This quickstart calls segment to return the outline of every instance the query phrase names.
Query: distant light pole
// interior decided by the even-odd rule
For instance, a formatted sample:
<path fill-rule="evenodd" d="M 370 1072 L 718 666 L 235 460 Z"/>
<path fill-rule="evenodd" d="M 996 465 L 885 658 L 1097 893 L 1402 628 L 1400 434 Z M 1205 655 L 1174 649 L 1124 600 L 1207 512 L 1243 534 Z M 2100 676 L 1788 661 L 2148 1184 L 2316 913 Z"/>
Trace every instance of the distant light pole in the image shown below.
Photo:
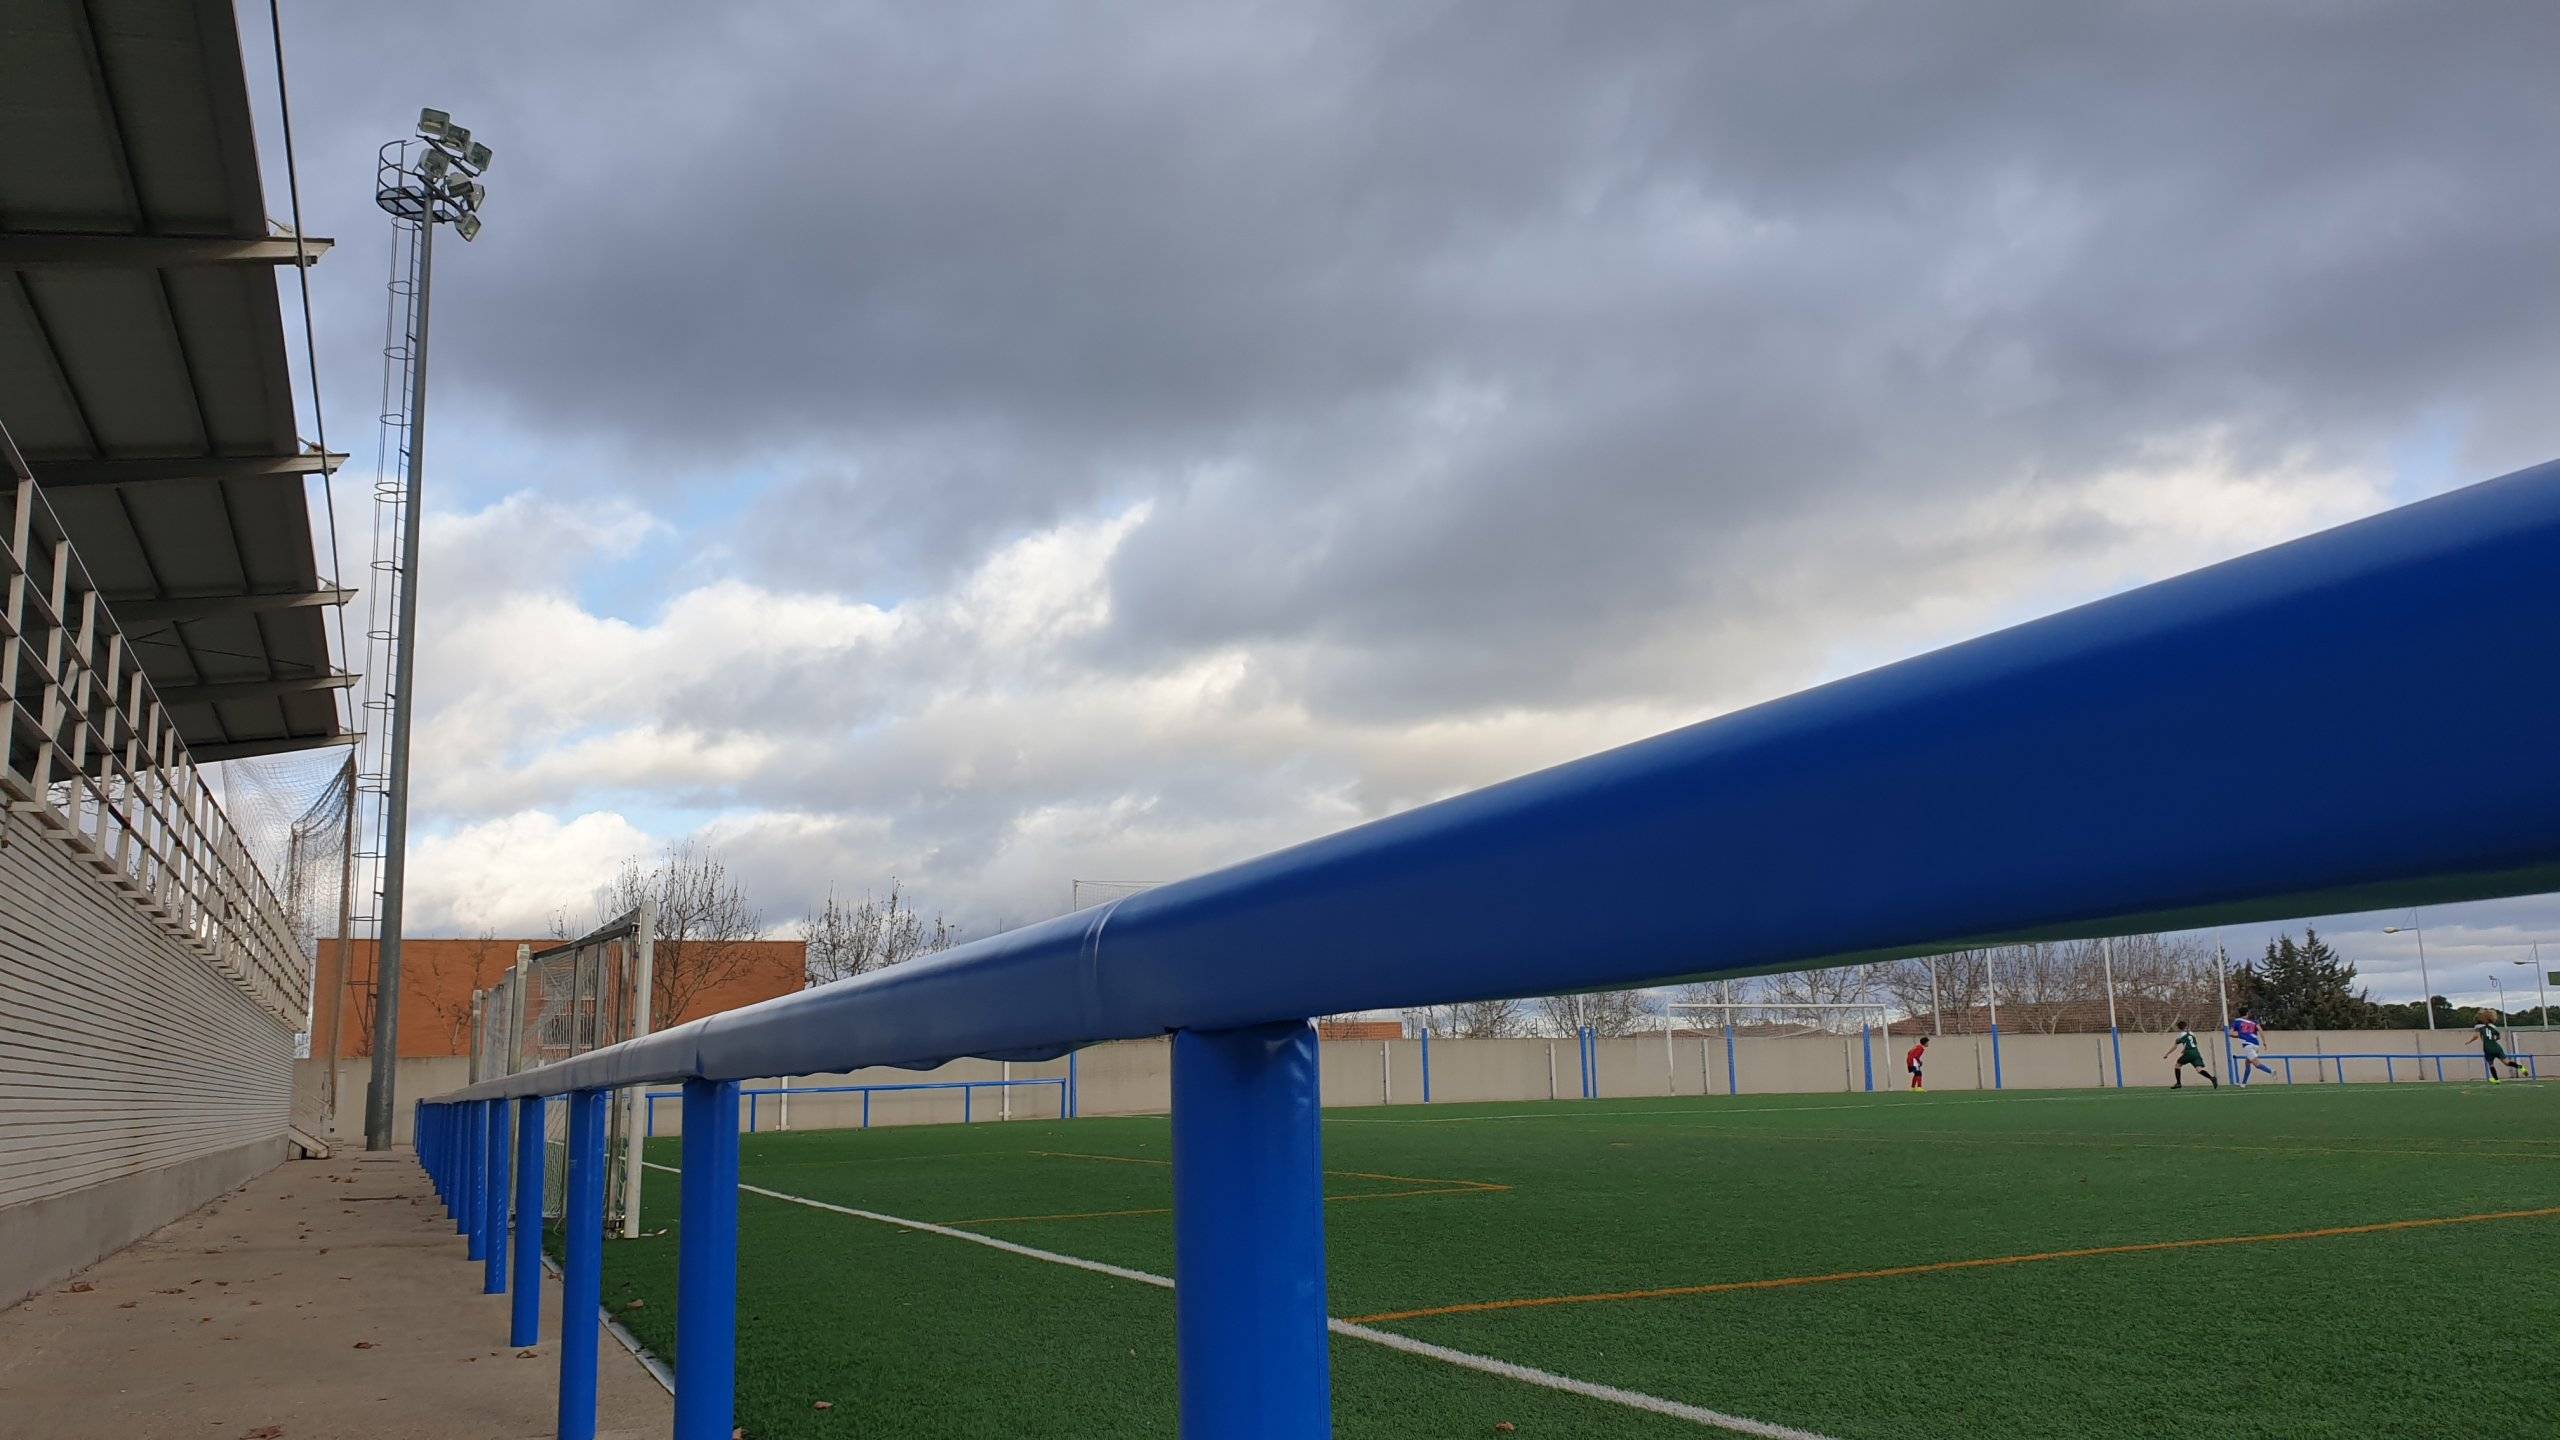
<path fill-rule="evenodd" d="M 2498 1009 L 2501 1026 L 2511 1022 L 2511 1014 L 2505 994 L 2501 977 L 2495 972 L 2491 972 L 2489 976 L 2498 994 Z"/>
<path fill-rule="evenodd" d="M 389 1149 L 395 1127 L 395 1089 L 417 605 L 432 237 L 437 224 L 450 224 L 467 243 L 482 228 L 477 212 L 486 192 L 478 177 L 492 160 L 491 150 L 439 109 L 420 112 L 416 140 L 393 141 L 381 148 L 377 184 L 378 207 L 417 230 L 408 403 L 407 452 L 396 627 L 398 637 L 389 700 L 392 723 L 387 756 L 373 1040 L 365 1128 L 367 1151 Z"/>
<path fill-rule="evenodd" d="M 2552 1028 L 2550 1005 L 2547 988 L 2548 972 L 2541 967 L 2538 942 L 2533 942 L 2531 961 L 2519 960 L 2512 962 L 2519 965 L 2531 964 L 2536 978 L 2539 1007 L 2537 1028 L 2547 1031 Z"/>
<path fill-rule="evenodd" d="M 2416 938 L 2424 995 L 2423 1004 L 2426 1014 L 2427 1029 L 2437 1029 L 2431 979 L 2428 970 L 2424 947 L 2423 930 L 2419 922 L 2419 912 L 2413 908 L 2412 923 L 2409 927 L 2387 926 L 2383 928 L 2383 934 L 2398 934 L 2405 929 L 2414 934 Z"/>

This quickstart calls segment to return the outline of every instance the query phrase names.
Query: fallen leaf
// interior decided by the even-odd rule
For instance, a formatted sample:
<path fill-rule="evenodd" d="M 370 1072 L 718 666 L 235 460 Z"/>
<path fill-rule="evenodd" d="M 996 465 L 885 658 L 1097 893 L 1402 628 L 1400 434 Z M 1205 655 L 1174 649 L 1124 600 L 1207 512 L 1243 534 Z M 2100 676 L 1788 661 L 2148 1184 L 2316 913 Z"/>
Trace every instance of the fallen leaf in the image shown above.
<path fill-rule="evenodd" d="M 118 1308 L 134 1308 L 138 1305 L 138 1301 L 128 1301 L 119 1303 Z"/>
<path fill-rule="evenodd" d="M 368 1350 L 376 1347 L 375 1342 L 365 1341 L 353 1342 L 352 1348 L 360 1350 Z"/>
<path fill-rule="evenodd" d="M 93 1292 L 96 1287 L 92 1282 L 80 1281 L 65 1287 L 65 1293 L 86 1293 Z"/>
<path fill-rule="evenodd" d="M 539 1351 L 531 1347 L 516 1351 L 516 1358 L 538 1358 Z"/>
<path fill-rule="evenodd" d="M 644 1308 L 645 1304 L 645 1300 L 636 1298 L 626 1302 L 624 1306 L 625 1310 Z"/>
<path fill-rule="evenodd" d="M 241 1440 L 280 1440 L 287 1433 L 282 1426 L 270 1425 L 257 1428 L 245 1433 Z"/>
<path fill-rule="evenodd" d="M 833 1410 L 832 1402 L 823 1400 L 813 1402 L 813 1409 L 821 1412 Z"/>
<path fill-rule="evenodd" d="M 1516 1427 L 1513 1422 L 1501 1421 L 1495 1424 L 1493 1428 L 1496 1434 L 1509 1434 L 1516 1432 Z"/>

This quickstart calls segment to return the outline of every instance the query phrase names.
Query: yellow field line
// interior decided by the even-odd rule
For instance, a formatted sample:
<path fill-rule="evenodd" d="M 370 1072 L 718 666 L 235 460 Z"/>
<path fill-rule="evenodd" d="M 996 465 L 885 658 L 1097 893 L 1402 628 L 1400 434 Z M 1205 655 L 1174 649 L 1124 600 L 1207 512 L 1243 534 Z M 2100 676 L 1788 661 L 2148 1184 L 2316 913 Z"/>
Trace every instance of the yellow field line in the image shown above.
<path fill-rule="evenodd" d="M 2139 1243 L 1936 1262 L 1866 1270 L 1626 1291 L 1482 1301 L 1350 1317 L 1353 1324 L 1372 1324 L 1473 1313 L 1579 1304 L 1687 1297 L 1897 1277 L 2075 1259 L 2363 1235 L 2486 1222 L 2560 1217 L 2560 1205 L 2531 1209 L 2393 1221 L 2288 1232 Z"/>

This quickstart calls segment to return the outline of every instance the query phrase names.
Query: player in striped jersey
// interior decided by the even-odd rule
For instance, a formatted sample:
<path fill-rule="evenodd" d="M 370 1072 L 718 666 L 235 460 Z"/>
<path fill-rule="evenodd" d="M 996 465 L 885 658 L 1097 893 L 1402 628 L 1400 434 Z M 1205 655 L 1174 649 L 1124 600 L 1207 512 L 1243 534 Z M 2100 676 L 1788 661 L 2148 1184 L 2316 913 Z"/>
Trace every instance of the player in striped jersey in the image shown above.
<path fill-rule="evenodd" d="M 2245 1007 L 2230 1023 L 2230 1035 L 2237 1041 L 2239 1054 L 2239 1073 L 2236 1083 L 2239 1088 L 2247 1088 L 2254 1072 L 2275 1073 L 2274 1068 L 2259 1058 L 2263 1035 L 2262 1028 Z"/>

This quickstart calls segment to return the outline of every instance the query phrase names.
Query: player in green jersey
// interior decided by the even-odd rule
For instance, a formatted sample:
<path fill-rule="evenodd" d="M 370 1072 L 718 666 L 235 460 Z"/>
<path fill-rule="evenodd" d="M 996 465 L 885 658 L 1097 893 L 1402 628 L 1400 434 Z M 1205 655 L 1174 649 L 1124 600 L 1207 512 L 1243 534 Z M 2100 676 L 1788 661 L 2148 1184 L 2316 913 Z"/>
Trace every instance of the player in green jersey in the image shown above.
<path fill-rule="evenodd" d="M 2183 1088 L 2184 1070 L 2192 1065 L 2213 1087 L 2218 1089 L 2218 1079 L 2207 1065 L 2197 1039 L 2182 1018 L 2177 1022 L 2178 1031 L 2170 1051 L 2163 1053 L 2166 1060 L 2173 1054 L 2178 1057 L 2173 1070 L 2173 1088 Z"/>
<path fill-rule="evenodd" d="M 2464 1043 L 2481 1045 L 2490 1084 L 2502 1083 L 2496 1069 L 2501 1064 L 2507 1065 L 2516 1077 L 2529 1077 L 2529 1072 L 2523 1062 L 2507 1055 L 2502 1044 L 2502 1032 L 2493 1011 L 2485 1009 L 2477 1012 L 2477 1022 L 2472 1028 L 2472 1034 Z"/>

